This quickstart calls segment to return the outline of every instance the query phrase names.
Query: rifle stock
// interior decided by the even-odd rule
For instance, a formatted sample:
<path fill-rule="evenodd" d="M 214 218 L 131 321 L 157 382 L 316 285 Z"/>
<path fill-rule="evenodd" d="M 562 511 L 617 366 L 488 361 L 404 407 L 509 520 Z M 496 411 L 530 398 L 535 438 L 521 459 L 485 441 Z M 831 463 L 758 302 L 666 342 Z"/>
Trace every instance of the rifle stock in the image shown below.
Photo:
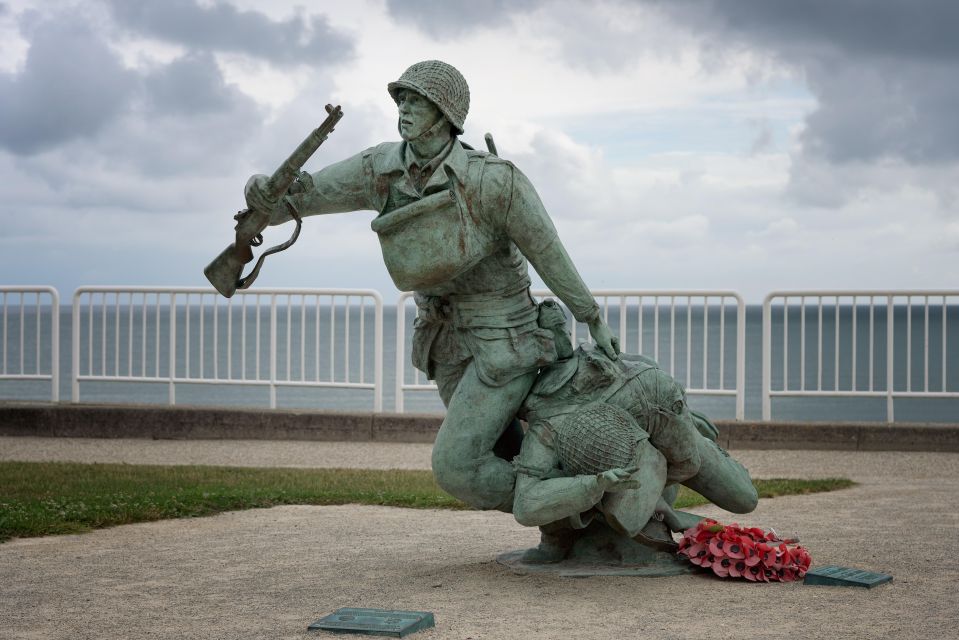
<path fill-rule="evenodd" d="M 268 226 L 272 212 L 247 209 L 241 211 L 236 215 L 235 240 L 204 268 L 204 275 L 219 293 L 227 298 L 232 297 L 237 289 L 247 289 L 257 276 L 266 256 L 286 249 L 296 241 L 301 227 L 301 220 L 297 212 L 289 207 L 297 225 L 289 241 L 269 249 L 263 253 L 251 273 L 243 278 L 242 271 L 244 266 L 253 260 L 252 247 L 262 244 L 262 231 Z M 283 196 L 295 180 L 301 168 L 327 138 L 343 115 L 340 106 L 326 105 L 327 117 L 320 126 L 308 135 L 267 181 L 267 192 L 271 199 L 277 199 Z"/>

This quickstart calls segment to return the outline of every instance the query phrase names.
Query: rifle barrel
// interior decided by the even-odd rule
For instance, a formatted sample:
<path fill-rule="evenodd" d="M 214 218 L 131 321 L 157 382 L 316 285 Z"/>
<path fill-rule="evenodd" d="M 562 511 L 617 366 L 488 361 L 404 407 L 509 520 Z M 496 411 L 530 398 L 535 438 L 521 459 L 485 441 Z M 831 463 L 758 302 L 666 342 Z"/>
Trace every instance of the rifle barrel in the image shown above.
<path fill-rule="evenodd" d="M 342 117 L 343 113 L 340 106 L 333 107 L 327 104 L 326 109 L 329 115 L 319 127 L 310 133 L 272 175 L 269 180 L 269 189 L 272 196 L 276 198 L 284 195 L 297 176 L 301 168 L 306 162 L 317 150 L 333 130 L 335 126 Z"/>

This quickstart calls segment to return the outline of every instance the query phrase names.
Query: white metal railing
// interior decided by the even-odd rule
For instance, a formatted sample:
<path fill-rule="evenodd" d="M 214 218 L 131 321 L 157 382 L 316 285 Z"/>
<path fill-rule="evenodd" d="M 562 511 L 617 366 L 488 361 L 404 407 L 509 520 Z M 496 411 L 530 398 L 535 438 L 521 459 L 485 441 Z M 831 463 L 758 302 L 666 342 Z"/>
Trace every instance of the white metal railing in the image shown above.
<path fill-rule="evenodd" d="M 55 288 L 48 286 L 0 286 L 0 324 L 0 362 L 0 380 L 49 380 L 51 385 L 51 401 L 59 401 L 59 312 L 59 294 Z M 43 364 L 49 364 L 48 370 Z"/>
<path fill-rule="evenodd" d="M 646 354 L 659 362 L 663 369 L 685 384 L 689 394 L 735 397 L 735 419 L 743 420 L 745 413 L 745 305 L 741 295 L 731 291 L 669 291 L 599 290 L 592 292 L 600 306 L 605 320 L 619 337 L 621 348 L 624 352 Z M 408 305 L 413 293 L 404 293 L 399 297 L 396 315 L 396 369 L 395 380 L 396 412 L 404 412 L 404 393 L 411 391 L 436 390 L 436 385 L 425 380 L 422 373 L 411 367 L 408 375 L 406 349 L 410 341 L 407 326 Z M 572 342 L 576 345 L 581 335 L 586 342 L 592 340 L 585 326 L 570 322 Z M 548 290 L 536 290 L 532 295 L 542 298 L 556 297 Z"/>
<path fill-rule="evenodd" d="M 383 380 L 382 298 L 371 290 L 285 289 L 240 292 L 228 301 L 209 289 L 142 287 L 82 287 L 74 294 L 72 332 L 72 399 L 79 401 L 81 382 L 104 381 L 166 383 L 170 403 L 176 403 L 176 384 L 256 385 L 269 387 L 270 407 L 276 406 L 277 387 L 327 387 L 372 390 L 374 410 L 382 410 Z M 849 291 L 774 291 L 764 300 L 762 332 L 762 416 L 770 421 L 773 397 L 886 398 L 886 420 L 893 422 L 895 398 L 959 398 L 959 349 L 953 336 L 959 331 L 959 290 L 911 291 Z M 595 291 L 595 296 L 625 352 L 650 355 L 686 386 L 690 394 L 735 396 L 737 419 L 743 419 L 745 380 L 745 313 L 742 298 L 732 291 Z M 0 297 L 0 381 L 50 381 L 52 400 L 59 400 L 59 295 L 49 286 L 1 286 Z M 408 365 L 410 294 L 402 294 L 397 305 L 396 411 L 403 411 L 405 393 L 436 388 Z M 590 338 L 584 326 L 569 324 L 573 341 Z"/>
<path fill-rule="evenodd" d="M 771 420 L 771 401 L 773 397 L 863 397 L 886 398 L 886 421 L 894 422 L 894 398 L 959 398 L 959 384 L 955 372 L 950 386 L 949 326 L 959 327 L 959 290 L 899 291 L 848 291 L 782 291 L 770 293 L 765 299 L 763 309 L 763 420 Z M 954 346 L 952 361 L 954 367 L 959 352 Z"/>
<path fill-rule="evenodd" d="M 317 289 L 275 289 L 237 292 L 229 301 L 207 288 L 111 287 L 80 287 L 73 296 L 72 333 L 72 401 L 79 402 L 81 381 L 166 382 L 170 404 L 176 404 L 176 384 L 256 385 L 269 387 L 270 407 L 275 409 L 277 387 L 327 387 L 372 390 L 374 411 L 382 411 L 383 314 L 381 294 L 372 290 Z"/>

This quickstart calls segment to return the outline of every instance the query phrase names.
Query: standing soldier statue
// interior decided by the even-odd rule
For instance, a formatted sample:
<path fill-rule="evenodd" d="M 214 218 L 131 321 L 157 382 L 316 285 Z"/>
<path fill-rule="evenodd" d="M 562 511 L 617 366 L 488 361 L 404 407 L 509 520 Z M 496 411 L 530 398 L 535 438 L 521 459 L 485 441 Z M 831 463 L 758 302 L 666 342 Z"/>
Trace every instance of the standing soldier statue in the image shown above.
<path fill-rule="evenodd" d="M 527 260 L 578 321 L 586 323 L 595 342 L 612 360 L 618 356 L 618 342 L 600 316 L 599 309 L 559 239 L 556 230 L 530 181 L 511 163 L 489 153 L 474 150 L 459 140 L 469 107 L 470 93 L 462 74 L 449 64 L 433 60 L 414 64 L 387 87 L 398 108 L 399 142 L 385 142 L 313 174 L 302 173 L 282 195 L 263 174 L 250 178 L 245 193 L 250 212 L 268 212 L 270 225 L 304 216 L 362 210 L 379 212 L 372 225 L 380 240 L 384 262 L 398 289 L 414 292 L 419 311 L 413 336 L 412 363 L 436 382 L 447 413 L 435 441 L 432 464 L 437 483 L 449 493 L 477 508 L 512 511 L 516 473 L 510 462 L 523 435 L 514 417 L 540 370 L 558 359 L 553 332 L 540 324 L 540 308 L 530 294 Z"/>

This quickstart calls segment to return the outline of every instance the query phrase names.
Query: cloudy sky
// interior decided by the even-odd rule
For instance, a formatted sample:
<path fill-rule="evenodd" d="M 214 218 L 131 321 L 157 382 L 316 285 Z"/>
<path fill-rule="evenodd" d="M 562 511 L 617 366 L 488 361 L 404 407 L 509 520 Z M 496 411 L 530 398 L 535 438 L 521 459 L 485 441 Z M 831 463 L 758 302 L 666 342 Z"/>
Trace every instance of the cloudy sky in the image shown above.
<path fill-rule="evenodd" d="M 382 141 L 397 139 L 395 109 L 384 87 L 413 62 L 437 57 L 458 67 L 471 85 L 472 103 L 463 139 L 481 148 L 484 132 L 493 132 L 501 155 L 515 162 L 535 184 L 579 269 L 591 288 L 734 289 L 756 302 L 771 290 L 805 288 L 957 288 L 959 276 L 959 3 L 949 0 L 579 2 L 530 0 L 290 2 L 271 0 L 0 0 L 0 284 L 54 284 L 66 300 L 80 284 L 205 286 L 202 267 L 232 240 L 232 215 L 243 206 L 242 188 L 250 173 L 269 173 L 324 116 L 324 103 L 342 104 L 346 116 L 306 169 L 314 170 Z M 373 287 L 394 298 L 367 212 L 308 218 L 297 246 L 268 260 L 256 287 Z M 277 226 L 266 236 L 269 244 L 284 240 L 291 229 Z"/>

